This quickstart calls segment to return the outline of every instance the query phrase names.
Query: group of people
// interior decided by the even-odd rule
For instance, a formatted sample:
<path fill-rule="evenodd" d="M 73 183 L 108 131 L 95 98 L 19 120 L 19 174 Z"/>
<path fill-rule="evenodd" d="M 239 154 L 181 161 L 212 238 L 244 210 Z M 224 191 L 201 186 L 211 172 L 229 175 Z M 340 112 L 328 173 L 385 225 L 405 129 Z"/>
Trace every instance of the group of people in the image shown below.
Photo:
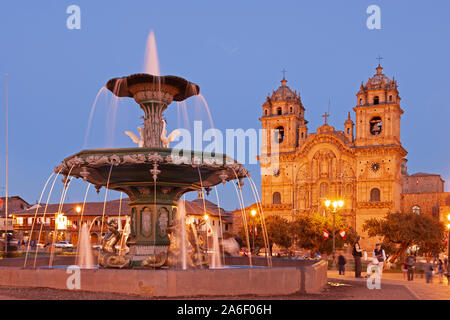
<path fill-rule="evenodd" d="M 446 272 L 445 271 L 448 266 L 448 260 L 444 262 L 442 259 L 438 258 L 434 260 L 434 264 L 428 261 L 424 265 L 424 272 L 427 283 L 431 283 L 435 272 L 439 277 L 439 282 L 443 284 L 443 277 Z M 402 265 L 403 278 L 413 282 L 414 278 L 414 274 L 416 267 L 416 256 L 410 253 L 405 259 Z"/>
<path fill-rule="evenodd" d="M 367 268 L 367 274 L 369 274 L 376 270 L 377 267 L 380 277 L 386 260 L 386 256 L 385 251 L 381 248 L 381 244 L 377 243 L 375 248 L 372 253 L 372 259 Z M 355 264 L 355 278 L 362 278 L 361 274 L 362 270 L 362 264 L 361 260 L 365 251 L 361 248 L 359 243 L 360 237 L 357 235 L 355 243 L 353 246 L 352 254 L 354 258 Z M 338 258 L 339 274 L 345 275 L 345 265 L 347 262 L 345 258 L 341 253 Z"/>
<path fill-rule="evenodd" d="M 372 256 L 367 267 L 366 277 L 369 277 L 374 271 L 381 277 L 384 265 L 387 259 L 386 254 L 380 243 L 377 243 L 374 250 L 372 252 Z M 428 261 L 424 266 L 424 272 L 427 284 L 431 282 L 434 273 L 438 274 L 440 283 L 443 283 L 443 277 L 446 272 L 446 268 L 448 268 L 448 260 L 444 261 L 436 257 L 434 264 Z M 358 235 L 353 246 L 352 255 L 354 257 L 355 267 L 355 278 L 363 278 L 361 274 L 362 272 L 362 259 L 364 254 L 365 261 L 367 258 L 367 252 L 361 248 L 359 242 L 360 238 Z M 411 251 L 403 261 L 402 266 L 403 278 L 413 282 L 416 266 L 416 257 Z M 345 275 L 345 266 L 347 262 L 342 253 L 338 256 L 339 275 Z"/>

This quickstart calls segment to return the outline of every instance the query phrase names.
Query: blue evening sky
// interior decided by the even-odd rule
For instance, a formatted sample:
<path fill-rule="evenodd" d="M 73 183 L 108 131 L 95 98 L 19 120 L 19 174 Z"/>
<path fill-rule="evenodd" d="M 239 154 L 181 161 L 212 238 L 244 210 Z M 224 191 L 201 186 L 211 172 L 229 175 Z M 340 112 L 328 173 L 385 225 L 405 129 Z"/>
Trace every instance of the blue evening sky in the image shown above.
<path fill-rule="evenodd" d="M 92 105 L 97 94 L 108 79 L 143 71 L 146 40 L 151 29 L 155 32 L 161 72 L 181 76 L 198 84 L 209 105 L 216 128 L 260 128 L 261 106 L 267 94 L 279 86 L 284 67 L 289 87 L 300 92 L 305 107 L 310 133 L 323 123 L 322 116 L 331 100 L 331 124 L 341 131 L 348 111 L 352 111 L 360 84 L 375 73 L 376 57 L 381 54 L 385 74 L 398 80 L 402 107 L 405 112 L 402 118 L 402 142 L 408 153 L 409 174 L 421 171 L 441 174 L 445 180 L 450 180 L 450 155 L 448 127 L 450 116 L 450 57 L 450 1 L 382 1 L 378 0 L 320 1 L 108 1 L 57 0 L 27 1 L 1 1 L 0 8 L 0 194 L 4 196 L 5 176 L 5 74 L 9 74 L 9 195 L 19 195 L 32 204 L 36 202 L 47 178 L 62 159 L 82 149 Z M 115 127 L 111 125 L 114 115 L 111 94 L 100 92 L 87 143 L 87 148 L 128 147 L 134 146 L 123 131 L 128 130 L 136 131 L 142 112 L 134 102 L 126 99 L 118 102 Z M 227 209 L 236 209 L 239 205 L 233 185 L 218 186 L 221 205 Z M 381 7 L 381 30 L 370 30 L 366 27 L 367 7 L 373 3 Z M 67 8 L 71 3 L 81 7 L 81 30 L 70 30 L 66 28 Z M 188 103 L 190 127 L 194 119 L 204 119 L 206 129 L 209 125 L 204 108 L 192 97 Z M 175 105 L 171 105 L 166 113 L 170 131 L 186 122 Z M 66 201 L 82 201 L 86 184 L 77 179 L 70 187 Z M 246 165 L 259 187 L 260 177 L 258 165 Z M 244 187 L 245 206 L 255 202 L 247 182 Z M 62 183 L 57 181 L 51 202 L 59 201 Z M 104 193 L 96 194 L 93 189 L 88 198 L 92 201 L 103 201 Z M 119 198 L 119 193 L 108 193 L 108 199 Z M 209 198 L 216 203 L 213 191 Z"/>

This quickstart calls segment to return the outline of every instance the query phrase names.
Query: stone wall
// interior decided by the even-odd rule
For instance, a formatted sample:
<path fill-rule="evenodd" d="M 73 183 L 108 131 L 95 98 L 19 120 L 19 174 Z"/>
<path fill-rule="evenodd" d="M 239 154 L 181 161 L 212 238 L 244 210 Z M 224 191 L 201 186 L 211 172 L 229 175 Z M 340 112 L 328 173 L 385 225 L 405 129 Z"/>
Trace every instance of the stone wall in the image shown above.
<path fill-rule="evenodd" d="M 444 193 L 444 181 L 440 175 L 422 175 L 416 176 L 414 175 L 408 176 L 402 175 L 402 193 Z"/>
<path fill-rule="evenodd" d="M 450 206 L 450 193 L 449 192 L 445 193 L 414 193 L 402 194 L 401 207 L 401 212 L 412 212 L 412 207 L 418 205 L 420 209 L 421 214 L 425 214 L 433 216 L 437 218 L 442 218 L 442 213 L 443 209 Z"/>

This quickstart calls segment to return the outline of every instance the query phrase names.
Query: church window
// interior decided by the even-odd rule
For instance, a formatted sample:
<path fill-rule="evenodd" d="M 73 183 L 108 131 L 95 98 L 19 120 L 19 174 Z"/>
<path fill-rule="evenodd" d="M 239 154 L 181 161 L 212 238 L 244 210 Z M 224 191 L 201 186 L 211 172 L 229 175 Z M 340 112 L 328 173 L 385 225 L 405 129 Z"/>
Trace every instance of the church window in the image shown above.
<path fill-rule="evenodd" d="M 304 137 L 304 133 L 302 131 L 301 136 L 302 140 Z"/>
<path fill-rule="evenodd" d="M 392 95 L 389 96 L 389 101 L 392 101 Z"/>
<path fill-rule="evenodd" d="M 323 182 L 320 185 L 320 196 L 321 198 L 325 198 L 328 197 L 328 192 L 329 188 L 327 183 Z"/>
<path fill-rule="evenodd" d="M 378 105 L 379 103 L 379 97 L 377 96 L 375 96 L 373 102 L 374 105 Z"/>
<path fill-rule="evenodd" d="M 281 196 L 279 192 L 275 192 L 274 194 L 273 192 L 273 204 L 281 204 Z"/>
<path fill-rule="evenodd" d="M 378 117 L 373 117 L 370 121 L 370 133 L 373 135 L 378 135 L 381 133 L 382 127 L 382 122 L 381 118 L 377 116 Z"/>
<path fill-rule="evenodd" d="M 284 139 L 284 128 L 281 126 L 280 126 L 276 128 L 276 139 L 275 141 L 279 142 L 277 143 L 282 143 Z"/>
<path fill-rule="evenodd" d="M 267 117 L 268 114 L 268 110 L 265 110 L 265 114 Z"/>
<path fill-rule="evenodd" d="M 377 188 L 373 188 L 370 193 L 370 201 L 373 202 L 379 202 L 380 200 L 380 190 Z"/>
<path fill-rule="evenodd" d="M 360 105 L 362 105 L 362 99 L 360 99 L 359 102 Z"/>
<path fill-rule="evenodd" d="M 347 134 L 350 134 L 350 130 L 351 129 L 347 128 Z"/>
<path fill-rule="evenodd" d="M 277 115 L 281 115 L 282 113 L 282 108 L 280 107 L 278 108 L 277 109 Z"/>
<path fill-rule="evenodd" d="M 290 111 L 292 114 L 293 109 L 292 111 L 292 107 L 290 107 Z"/>
<path fill-rule="evenodd" d="M 412 207 L 412 212 L 415 214 L 419 215 L 421 212 L 421 210 L 419 206 L 417 205 L 416 205 Z"/>

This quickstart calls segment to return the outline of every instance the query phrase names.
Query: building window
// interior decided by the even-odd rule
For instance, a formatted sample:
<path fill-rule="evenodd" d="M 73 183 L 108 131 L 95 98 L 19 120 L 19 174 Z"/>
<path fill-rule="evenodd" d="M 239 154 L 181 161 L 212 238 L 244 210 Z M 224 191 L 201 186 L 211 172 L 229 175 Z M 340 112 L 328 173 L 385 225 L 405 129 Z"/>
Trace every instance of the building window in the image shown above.
<path fill-rule="evenodd" d="M 378 117 L 373 117 L 370 121 L 370 133 L 373 135 L 378 135 L 381 133 L 382 129 L 382 122 L 381 118 L 377 116 Z"/>
<path fill-rule="evenodd" d="M 419 206 L 417 205 L 416 205 L 412 207 L 412 212 L 415 214 L 419 215 L 421 212 L 421 210 Z"/>
<path fill-rule="evenodd" d="M 290 108 L 290 112 L 291 114 L 293 110 L 291 106 Z"/>
<path fill-rule="evenodd" d="M 265 114 L 267 117 L 268 114 L 268 110 L 265 110 Z"/>
<path fill-rule="evenodd" d="M 373 202 L 379 202 L 380 200 L 380 190 L 377 188 L 373 188 L 370 193 L 370 201 Z"/>
<path fill-rule="evenodd" d="M 276 128 L 276 137 L 275 141 L 279 142 L 277 143 L 282 143 L 284 139 L 284 128 L 281 126 L 280 126 Z"/>
<path fill-rule="evenodd" d="M 389 101 L 392 101 L 392 95 L 389 96 Z"/>
<path fill-rule="evenodd" d="M 362 105 L 362 101 L 364 100 L 360 99 L 359 102 L 360 105 Z"/>
<path fill-rule="evenodd" d="M 378 105 L 379 103 L 379 97 L 377 96 L 375 96 L 373 102 L 374 105 Z"/>
<path fill-rule="evenodd" d="M 281 204 L 281 196 L 279 192 L 275 192 L 274 194 L 273 192 L 273 204 Z"/>
<path fill-rule="evenodd" d="M 280 107 L 278 108 L 277 109 L 277 115 L 282 115 L 282 108 Z"/>
<path fill-rule="evenodd" d="M 320 185 L 320 196 L 321 198 L 325 198 L 328 197 L 329 187 L 327 183 L 323 182 Z"/>
<path fill-rule="evenodd" d="M 350 134 L 350 130 L 351 129 L 347 128 L 347 134 Z"/>

